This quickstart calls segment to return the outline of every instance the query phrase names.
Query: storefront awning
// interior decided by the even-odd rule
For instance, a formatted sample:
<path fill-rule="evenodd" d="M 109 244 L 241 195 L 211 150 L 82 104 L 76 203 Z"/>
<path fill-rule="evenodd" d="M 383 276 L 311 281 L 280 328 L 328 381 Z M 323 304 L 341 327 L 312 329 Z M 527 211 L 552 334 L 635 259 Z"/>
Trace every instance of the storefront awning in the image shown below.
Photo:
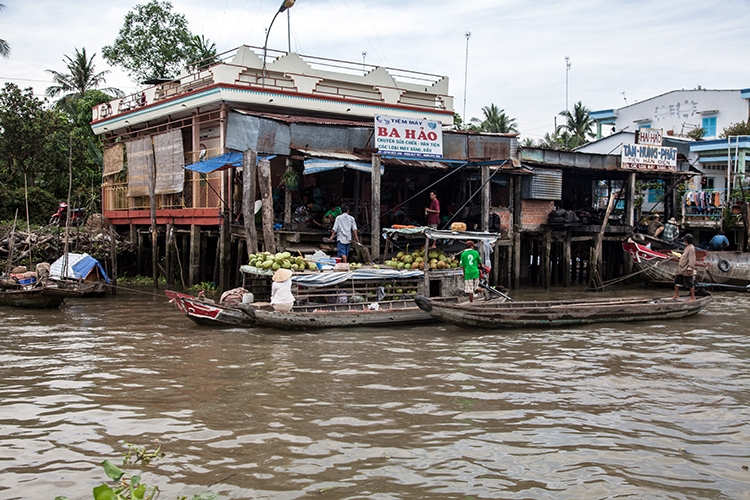
<path fill-rule="evenodd" d="M 209 159 L 185 166 L 185 169 L 205 174 L 232 167 L 242 167 L 243 153 L 235 152 L 230 152 Z M 263 159 L 267 159 L 269 160 L 275 157 L 275 155 L 267 156 L 262 156 L 258 155 L 256 161 Z"/>
<path fill-rule="evenodd" d="M 333 170 L 342 168 L 346 168 L 363 172 L 371 173 L 372 167 L 370 163 L 336 159 L 328 159 L 311 158 L 304 160 L 304 175 L 316 174 L 321 172 Z M 384 168 L 381 164 L 381 176 L 384 172 Z"/>

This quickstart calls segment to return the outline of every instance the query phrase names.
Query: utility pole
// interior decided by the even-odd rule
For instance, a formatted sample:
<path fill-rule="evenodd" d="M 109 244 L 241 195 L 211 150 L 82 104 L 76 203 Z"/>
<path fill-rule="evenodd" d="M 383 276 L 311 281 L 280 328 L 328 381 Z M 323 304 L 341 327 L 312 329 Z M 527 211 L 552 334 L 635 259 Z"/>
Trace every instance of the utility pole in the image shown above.
<path fill-rule="evenodd" d="M 365 74 L 367 73 L 365 65 L 365 61 L 367 54 L 367 52 L 365 51 L 362 52 L 363 66 L 363 74 Z"/>
<path fill-rule="evenodd" d="M 466 106 L 467 86 L 468 66 L 469 40 L 472 34 L 467 30 L 464 35 L 466 39 L 466 45 L 465 68 L 464 96 L 463 101 L 463 112 L 462 116 L 463 126 L 465 130 L 467 121 L 466 113 Z"/>
<path fill-rule="evenodd" d="M 290 11 L 291 10 L 287 9 L 287 13 L 288 33 L 288 53 L 291 53 L 291 39 L 290 20 Z"/>
<path fill-rule="evenodd" d="M 569 111 L 568 96 L 568 80 L 569 80 L 568 76 L 571 65 L 570 60 L 568 56 L 565 56 L 566 68 L 566 103 L 565 107 L 566 111 Z"/>

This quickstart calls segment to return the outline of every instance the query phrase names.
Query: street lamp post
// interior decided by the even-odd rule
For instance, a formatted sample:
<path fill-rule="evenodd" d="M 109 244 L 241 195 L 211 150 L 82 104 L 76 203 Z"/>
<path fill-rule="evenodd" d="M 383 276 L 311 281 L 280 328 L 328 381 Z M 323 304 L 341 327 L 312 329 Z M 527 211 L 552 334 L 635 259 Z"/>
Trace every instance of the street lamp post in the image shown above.
<path fill-rule="evenodd" d="M 263 62 L 262 71 L 263 85 L 265 84 L 266 70 L 266 63 L 267 47 L 268 39 L 270 32 L 272 26 L 278 14 L 290 8 L 295 4 L 295 0 L 283 0 L 278 10 L 275 14 L 267 30 L 263 48 Z"/>

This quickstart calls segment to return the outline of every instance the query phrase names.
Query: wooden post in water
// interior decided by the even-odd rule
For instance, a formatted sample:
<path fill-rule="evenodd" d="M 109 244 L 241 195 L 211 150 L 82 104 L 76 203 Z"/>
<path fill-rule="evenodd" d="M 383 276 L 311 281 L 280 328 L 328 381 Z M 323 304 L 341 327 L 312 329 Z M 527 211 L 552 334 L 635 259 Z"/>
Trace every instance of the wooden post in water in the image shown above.
<path fill-rule="evenodd" d="M 265 250 L 271 253 L 276 253 L 276 244 L 273 230 L 274 218 L 272 191 L 271 170 L 270 161 L 267 159 L 263 159 L 258 162 L 258 176 L 262 205 L 262 226 Z"/>
<path fill-rule="evenodd" d="M 596 291 L 600 292 L 604 290 L 601 275 L 599 271 L 599 264 L 601 260 L 603 238 L 608 222 L 609 218 L 614 207 L 617 197 L 614 191 L 610 190 L 610 196 L 607 208 L 600 231 L 596 236 L 595 245 L 592 251 L 589 268 L 589 277 L 587 291 Z"/>
<path fill-rule="evenodd" d="M 190 247 L 189 264 L 188 281 L 191 286 L 198 284 L 200 280 L 201 232 L 201 226 L 195 225 L 191 225 L 190 230 Z"/>
<path fill-rule="evenodd" d="M 166 281 L 167 285 L 173 285 L 174 281 L 173 262 L 173 224 L 169 222 L 166 226 L 165 244 L 166 246 L 165 261 Z"/>
<path fill-rule="evenodd" d="M 562 285 L 565 287 L 569 287 L 571 284 L 571 231 L 569 227 L 566 231 L 565 238 L 562 243 L 563 247 L 562 252 L 562 267 L 563 279 Z"/>
<path fill-rule="evenodd" d="M 542 241 L 540 242 L 541 278 L 544 289 L 550 289 L 552 280 L 551 261 L 552 257 L 551 250 L 551 231 L 545 230 L 543 234 Z"/>
<path fill-rule="evenodd" d="M 117 259 L 117 247 L 116 232 L 113 224 L 110 223 L 108 227 L 109 231 L 110 239 L 110 253 L 111 265 L 110 276 L 109 276 L 112 287 L 110 288 L 112 296 L 116 294 L 117 276 L 118 278 Z"/>
<path fill-rule="evenodd" d="M 381 157 L 377 154 L 372 154 L 371 191 L 371 212 L 370 216 L 371 222 L 371 256 L 374 263 L 380 261 L 380 215 L 381 207 L 380 203 L 381 199 L 381 178 L 380 174 L 381 162 Z"/>
<path fill-rule="evenodd" d="M 370 254 L 374 263 L 380 261 L 380 155 L 376 154 L 372 156 L 372 177 L 370 180 Z"/>
<path fill-rule="evenodd" d="M 256 171 L 257 153 L 249 149 L 243 153 L 243 184 L 242 207 L 245 232 L 246 247 L 248 255 L 258 253 L 258 245 L 257 230 L 255 222 L 256 176 Z"/>
<path fill-rule="evenodd" d="M 150 225 L 152 252 L 152 273 L 153 285 L 155 289 L 158 289 L 158 279 L 159 275 L 158 270 L 158 259 L 159 255 L 158 248 L 158 234 L 157 229 L 156 206 L 155 181 L 155 167 L 153 161 L 153 154 L 145 157 L 150 160 L 148 165 L 149 171 L 149 187 L 149 195 L 150 209 L 151 227 Z"/>

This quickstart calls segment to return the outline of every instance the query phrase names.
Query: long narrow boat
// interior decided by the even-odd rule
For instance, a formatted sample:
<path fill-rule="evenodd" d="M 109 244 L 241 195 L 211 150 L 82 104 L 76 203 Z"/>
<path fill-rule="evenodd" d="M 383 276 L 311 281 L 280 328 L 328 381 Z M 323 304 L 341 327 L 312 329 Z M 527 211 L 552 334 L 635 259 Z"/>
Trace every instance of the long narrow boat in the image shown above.
<path fill-rule="evenodd" d="M 27 308 L 35 308 L 39 309 L 48 308 L 58 308 L 71 295 L 59 293 L 40 284 L 32 287 L 20 287 L 16 288 L 0 287 L 0 305 Z"/>
<path fill-rule="evenodd" d="M 284 330 L 302 331 L 315 329 L 349 327 L 388 327 L 430 322 L 433 318 L 418 307 L 412 299 L 406 300 L 382 301 L 377 303 L 377 309 L 365 303 L 355 304 L 334 304 L 324 307 L 309 306 L 297 307 L 289 313 L 279 312 L 266 307 L 261 308 L 257 307 L 252 307 L 256 326 Z M 436 303 L 448 303 L 456 304 L 465 299 L 457 297 L 439 297 L 431 299 Z"/>
<path fill-rule="evenodd" d="M 529 327 L 563 326 L 603 322 L 627 322 L 649 320 L 659 320 L 681 318 L 699 313 L 711 300 L 711 295 L 707 293 L 693 300 L 688 300 L 684 297 L 676 300 L 657 298 L 634 298 L 550 301 L 496 302 L 465 304 L 444 304 L 423 296 L 417 296 L 415 302 L 421 309 L 435 318 L 454 325 L 466 328 L 499 329 Z"/>
<path fill-rule="evenodd" d="M 744 291 L 750 291 L 750 254 L 731 251 L 708 251 L 701 249 L 696 249 L 696 273 L 695 280 L 698 287 Z M 623 243 L 623 249 L 631 256 L 636 270 L 641 272 L 646 280 L 656 285 L 672 287 L 674 278 L 681 253 L 675 250 L 657 250 L 630 240 Z"/>
<path fill-rule="evenodd" d="M 434 319 L 417 307 L 412 299 L 408 299 L 378 302 L 376 306 L 365 303 L 344 303 L 296 305 L 290 313 L 276 312 L 269 304 L 244 304 L 230 305 L 208 302 L 197 297 L 174 291 L 166 290 L 166 295 L 177 308 L 190 319 L 199 325 L 220 327 L 250 327 L 259 326 L 285 330 L 305 330 L 346 326 L 381 326 L 400 325 L 430 321 Z M 439 298 L 440 301 L 459 302 L 458 298 Z"/>

